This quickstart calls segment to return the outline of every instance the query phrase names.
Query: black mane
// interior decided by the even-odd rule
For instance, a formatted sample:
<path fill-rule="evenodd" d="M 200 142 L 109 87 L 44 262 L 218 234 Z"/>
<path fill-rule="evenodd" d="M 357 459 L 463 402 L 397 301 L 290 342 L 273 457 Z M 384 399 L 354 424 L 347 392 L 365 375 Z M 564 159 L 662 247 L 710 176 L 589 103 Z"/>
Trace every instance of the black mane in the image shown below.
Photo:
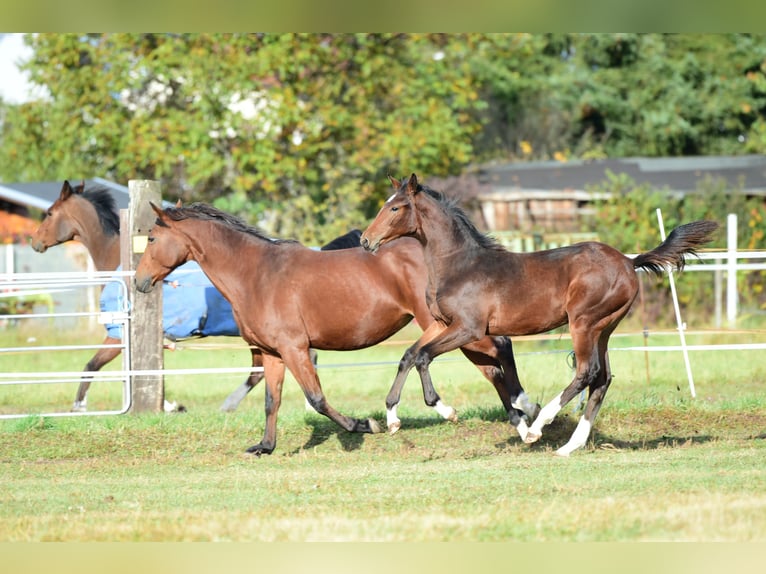
<path fill-rule="evenodd" d="M 119 235 L 120 231 L 120 222 L 119 213 L 114 199 L 109 190 L 103 187 L 96 187 L 82 192 L 82 197 L 91 203 L 96 211 L 103 230 L 107 235 Z"/>
<path fill-rule="evenodd" d="M 202 203 L 194 203 L 190 205 L 182 207 L 169 207 L 164 209 L 164 213 L 173 221 L 179 221 L 190 219 L 213 221 L 220 223 L 226 227 L 235 231 L 247 234 L 272 243 L 300 243 L 294 240 L 271 238 L 258 228 L 249 225 L 239 218 L 218 209 L 208 204 Z"/>
<path fill-rule="evenodd" d="M 441 193 L 427 186 L 419 184 L 418 191 L 426 193 L 430 197 L 437 201 L 450 216 L 457 222 L 459 227 L 469 235 L 482 248 L 498 250 L 505 250 L 505 248 L 493 238 L 483 233 L 477 229 L 468 216 L 458 204 L 457 200 L 448 198 Z"/>

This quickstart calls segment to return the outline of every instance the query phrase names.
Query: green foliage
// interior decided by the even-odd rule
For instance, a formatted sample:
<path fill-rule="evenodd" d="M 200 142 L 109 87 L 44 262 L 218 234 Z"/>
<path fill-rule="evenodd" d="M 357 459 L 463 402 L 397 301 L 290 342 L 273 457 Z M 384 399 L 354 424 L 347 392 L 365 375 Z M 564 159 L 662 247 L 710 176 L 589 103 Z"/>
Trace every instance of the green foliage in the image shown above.
<path fill-rule="evenodd" d="M 490 124 L 504 126 L 502 133 L 490 142 L 487 154 L 516 156 L 524 159 L 541 158 L 645 156 L 711 154 L 764 153 L 766 108 L 766 43 L 763 36 L 743 34 L 571 34 L 533 36 L 529 42 L 532 54 L 521 60 L 522 49 L 514 51 L 515 57 L 507 58 L 498 50 L 494 55 L 492 73 L 486 76 L 487 96 L 491 111 Z"/>
<path fill-rule="evenodd" d="M 212 202 L 278 234 L 318 244 L 351 227 L 363 227 L 389 192 L 386 174 L 400 176 L 415 172 L 435 177 L 457 174 L 474 161 L 515 158 L 524 160 L 766 152 L 766 41 L 759 34 L 124 34 L 28 34 L 34 56 L 25 66 L 34 82 L 46 88 L 50 97 L 18 105 L 0 104 L 0 179 L 26 181 L 98 176 L 124 182 L 133 178 L 160 179 L 166 198 Z"/>
<path fill-rule="evenodd" d="M 472 137 L 479 127 L 474 111 L 482 105 L 472 84 L 464 38 L 439 35 L 367 34 L 39 34 L 26 38 L 36 54 L 27 66 L 33 81 L 48 88 L 51 98 L 7 108 L 0 147 L 0 176 L 8 180 L 57 179 L 83 174 L 101 176 L 123 182 L 133 178 L 160 179 L 167 199 L 215 201 L 278 234 L 319 243 L 341 226 L 360 225 L 376 211 L 379 197 L 387 190 L 386 174 L 413 171 L 435 174 L 455 173 L 472 158 Z"/>

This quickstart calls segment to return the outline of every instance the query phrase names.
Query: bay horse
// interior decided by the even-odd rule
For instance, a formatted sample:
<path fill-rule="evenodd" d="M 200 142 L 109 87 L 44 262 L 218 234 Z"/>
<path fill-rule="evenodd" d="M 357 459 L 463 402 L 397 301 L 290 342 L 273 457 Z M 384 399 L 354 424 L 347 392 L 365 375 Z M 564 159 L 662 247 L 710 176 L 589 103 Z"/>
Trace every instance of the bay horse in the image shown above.
<path fill-rule="evenodd" d="M 350 418 L 336 411 L 326 400 L 317 374 L 309 359 L 309 349 L 352 350 L 373 346 L 400 330 L 414 317 L 424 329 L 433 322 L 425 298 L 427 276 L 421 246 L 409 237 L 387 245 L 375 257 L 360 248 L 332 251 L 315 251 L 291 240 L 269 238 L 263 232 L 222 211 L 205 204 L 162 209 L 152 204 L 157 217 L 134 277 L 138 291 L 148 292 L 175 268 L 188 260 L 196 260 L 215 286 L 229 300 L 244 340 L 262 351 L 265 376 L 265 429 L 262 441 L 246 450 L 257 455 L 271 453 L 276 445 L 277 417 L 286 367 L 291 371 L 312 407 L 348 431 L 369 433 L 381 430 L 376 420 Z M 518 380 L 510 340 L 496 337 L 480 337 L 462 347 L 463 352 L 493 384 L 514 426 L 526 435 L 524 416 L 532 417 L 538 406 L 530 404 Z M 456 420 L 456 410 L 442 402 L 430 380 L 422 383 L 425 402 L 446 419 Z M 399 394 L 387 398 L 387 419 L 392 433 L 402 424 L 396 415 Z"/>
<path fill-rule="evenodd" d="M 607 352 L 609 337 L 631 307 L 639 288 L 636 270 L 642 269 L 661 276 L 666 266 L 683 270 L 685 257 L 709 241 L 718 224 L 711 221 L 697 221 L 676 227 L 659 246 L 632 259 L 600 242 L 588 242 L 532 253 L 512 253 L 479 231 L 460 208 L 437 192 L 419 183 L 414 173 L 407 182 L 390 178 L 396 191 L 388 200 L 362 235 L 362 247 L 377 254 L 390 242 L 404 236 L 413 236 L 423 245 L 429 278 L 429 306 L 435 321 L 405 353 L 391 390 L 402 386 L 410 369 L 415 366 L 426 385 L 429 377 L 428 366 L 435 357 L 488 335 L 520 336 L 542 333 L 569 323 L 577 369 L 572 382 L 542 409 L 528 430 L 524 442 L 533 443 L 542 436 L 542 430 L 568 402 L 587 387 L 589 396 L 584 412 L 568 442 L 555 452 L 564 457 L 586 444 L 593 424 L 612 379 Z"/>
<path fill-rule="evenodd" d="M 43 253 L 49 248 L 73 240 L 81 242 L 88 251 L 97 271 L 114 271 L 120 266 L 120 228 L 119 213 L 114 199 L 108 189 L 101 187 L 86 190 L 84 182 L 74 186 L 64 180 L 59 196 L 46 211 L 46 216 L 31 237 L 31 245 L 35 251 Z M 177 278 L 171 276 L 163 287 L 163 323 L 166 339 L 175 340 L 192 337 L 215 336 L 240 336 L 232 315 L 230 305 L 217 291 L 196 265 L 190 264 L 179 269 L 190 273 L 179 273 Z M 121 354 L 121 348 L 107 346 L 120 344 L 122 337 L 121 327 L 117 325 L 106 325 L 106 336 L 103 342 L 104 348 L 99 349 L 85 366 L 84 372 L 98 371 Z M 263 377 L 262 372 L 254 372 L 223 401 L 221 411 L 232 412 Z M 84 376 L 79 385 L 72 408 L 72 412 L 85 412 L 87 408 L 87 394 L 93 377 Z M 327 244 L 322 249 L 341 249 L 359 246 L 360 230 L 353 230 Z M 119 291 L 114 283 L 108 283 L 103 290 L 100 300 L 102 311 L 116 310 Z M 164 410 L 168 411 L 184 409 L 165 400 Z M 316 363 L 316 353 L 312 351 L 312 360 Z"/>

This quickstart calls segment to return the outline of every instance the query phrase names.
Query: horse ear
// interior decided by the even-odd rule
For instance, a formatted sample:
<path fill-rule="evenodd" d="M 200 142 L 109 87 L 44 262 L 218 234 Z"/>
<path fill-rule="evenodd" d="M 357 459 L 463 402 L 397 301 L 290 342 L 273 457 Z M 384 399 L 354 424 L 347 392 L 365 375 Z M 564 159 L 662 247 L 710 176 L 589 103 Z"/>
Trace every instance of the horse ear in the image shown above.
<path fill-rule="evenodd" d="M 408 181 L 407 186 L 407 190 L 409 194 L 413 195 L 419 191 L 419 186 L 416 174 L 412 173 Z"/>
<path fill-rule="evenodd" d="M 154 203 L 155 202 L 149 201 L 150 205 L 154 212 L 162 219 L 165 215 L 163 210 Z"/>
<path fill-rule="evenodd" d="M 82 183 L 75 188 L 74 187 L 74 192 L 80 194 L 82 194 L 84 191 L 85 187 L 85 183 L 84 179 L 80 182 Z"/>
<path fill-rule="evenodd" d="M 181 208 L 182 206 L 182 202 L 180 198 L 179 198 L 176 203 L 175 207 L 177 208 Z"/>
<path fill-rule="evenodd" d="M 388 176 L 387 176 L 392 185 L 392 187 L 396 190 L 398 190 L 401 186 L 401 182 L 389 174 Z"/>
<path fill-rule="evenodd" d="M 72 195 L 73 190 L 67 179 L 65 180 L 62 186 L 59 199 L 63 201 Z"/>

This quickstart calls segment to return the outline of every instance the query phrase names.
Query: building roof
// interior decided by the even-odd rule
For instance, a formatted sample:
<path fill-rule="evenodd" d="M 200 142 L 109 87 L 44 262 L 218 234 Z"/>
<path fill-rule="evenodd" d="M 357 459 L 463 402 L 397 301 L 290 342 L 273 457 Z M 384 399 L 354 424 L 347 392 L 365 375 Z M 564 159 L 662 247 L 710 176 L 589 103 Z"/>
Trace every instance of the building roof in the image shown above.
<path fill-rule="evenodd" d="M 0 199 L 15 204 L 46 210 L 60 196 L 63 180 L 53 182 L 11 183 L 0 182 Z M 129 205 L 129 192 L 128 187 L 101 178 L 85 179 L 85 189 L 100 187 L 106 188 L 110 190 L 116 202 L 118 209 L 127 209 Z M 80 184 L 83 180 L 78 178 L 69 180 L 73 185 Z"/>
<path fill-rule="evenodd" d="M 697 190 L 700 183 L 709 178 L 713 180 L 725 180 L 729 186 L 751 195 L 766 195 L 766 155 L 749 155 L 745 156 L 711 156 L 668 158 L 631 158 L 561 162 L 553 161 L 498 164 L 483 167 L 478 175 L 485 191 L 479 194 L 484 198 L 495 195 L 538 192 L 556 195 L 556 192 L 573 195 L 588 194 L 588 187 L 607 181 L 608 170 L 617 175 L 626 174 L 638 185 L 646 183 L 655 188 L 685 193 Z"/>

